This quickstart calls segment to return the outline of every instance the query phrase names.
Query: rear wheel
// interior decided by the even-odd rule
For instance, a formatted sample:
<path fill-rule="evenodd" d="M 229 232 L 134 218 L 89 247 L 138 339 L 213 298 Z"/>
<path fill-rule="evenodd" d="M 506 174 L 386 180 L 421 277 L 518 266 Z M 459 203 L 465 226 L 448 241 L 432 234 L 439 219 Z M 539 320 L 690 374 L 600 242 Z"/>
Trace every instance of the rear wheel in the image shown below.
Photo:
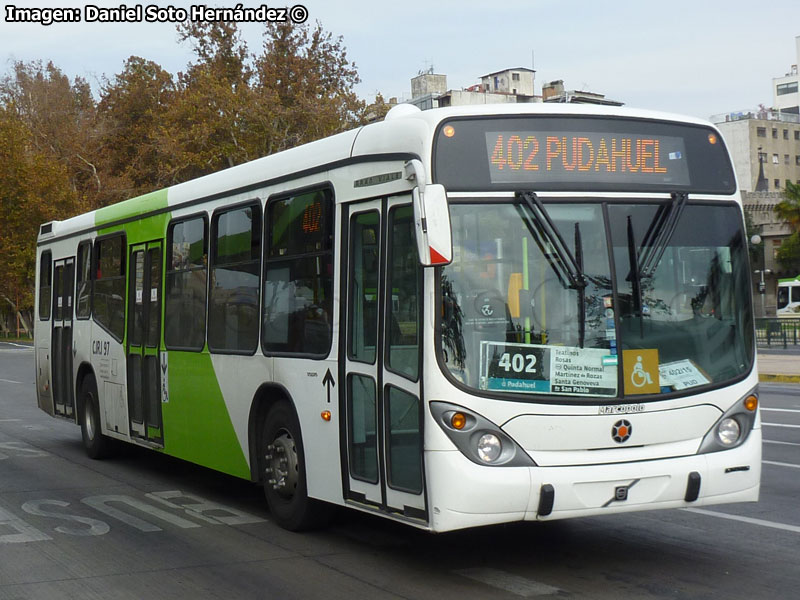
<path fill-rule="evenodd" d="M 87 375 L 83 380 L 79 394 L 79 416 L 83 442 L 87 455 L 93 459 L 99 459 L 107 457 L 111 452 L 111 440 L 102 434 L 97 390 L 95 379 L 93 375 Z"/>
<path fill-rule="evenodd" d="M 260 456 L 263 467 L 262 477 L 266 499 L 275 520 L 281 527 L 293 531 L 299 531 L 319 527 L 327 523 L 330 518 L 332 507 L 325 503 L 309 498 L 307 492 L 304 450 L 298 420 L 289 402 L 281 401 L 270 408 L 264 421 L 261 439 L 262 443 Z"/>

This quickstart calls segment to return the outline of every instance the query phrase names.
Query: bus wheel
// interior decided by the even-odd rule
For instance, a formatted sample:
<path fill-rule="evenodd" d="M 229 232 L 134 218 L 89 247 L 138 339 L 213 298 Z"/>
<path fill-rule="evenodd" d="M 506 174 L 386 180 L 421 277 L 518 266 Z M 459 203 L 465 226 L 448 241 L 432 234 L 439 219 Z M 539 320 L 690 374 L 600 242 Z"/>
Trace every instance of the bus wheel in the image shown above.
<path fill-rule="evenodd" d="M 83 442 L 87 455 L 93 459 L 100 459 L 109 455 L 111 440 L 102 434 L 96 382 L 93 375 L 87 375 L 83 380 L 79 394 L 79 417 Z"/>
<path fill-rule="evenodd" d="M 265 419 L 262 434 L 262 450 L 260 454 L 263 467 L 262 477 L 266 499 L 273 517 L 279 526 L 291 531 L 300 531 L 322 526 L 328 519 L 331 509 L 327 504 L 308 498 L 303 446 L 298 420 L 291 406 L 286 401 L 281 401 L 271 407 Z"/>

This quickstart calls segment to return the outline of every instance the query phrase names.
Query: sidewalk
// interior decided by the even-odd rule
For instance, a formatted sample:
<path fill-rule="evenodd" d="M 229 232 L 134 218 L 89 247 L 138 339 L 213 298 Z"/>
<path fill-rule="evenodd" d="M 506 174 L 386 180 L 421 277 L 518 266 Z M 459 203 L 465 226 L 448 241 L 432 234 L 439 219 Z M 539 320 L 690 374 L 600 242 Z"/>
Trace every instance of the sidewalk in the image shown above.
<path fill-rule="evenodd" d="M 760 381 L 772 381 L 792 383 L 800 383 L 800 354 L 795 350 L 778 350 L 759 348 L 757 352 L 757 358 Z"/>

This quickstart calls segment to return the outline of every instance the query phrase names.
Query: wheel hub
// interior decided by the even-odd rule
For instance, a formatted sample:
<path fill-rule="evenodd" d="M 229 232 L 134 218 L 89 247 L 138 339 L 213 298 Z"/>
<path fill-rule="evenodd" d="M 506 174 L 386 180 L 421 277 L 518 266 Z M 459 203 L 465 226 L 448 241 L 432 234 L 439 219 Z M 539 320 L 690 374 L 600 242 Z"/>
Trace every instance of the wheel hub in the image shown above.
<path fill-rule="evenodd" d="M 294 494 L 298 481 L 298 464 L 296 448 L 293 440 L 287 431 L 283 430 L 277 436 L 266 448 L 265 457 L 267 484 L 281 496 L 285 498 L 291 498 Z"/>

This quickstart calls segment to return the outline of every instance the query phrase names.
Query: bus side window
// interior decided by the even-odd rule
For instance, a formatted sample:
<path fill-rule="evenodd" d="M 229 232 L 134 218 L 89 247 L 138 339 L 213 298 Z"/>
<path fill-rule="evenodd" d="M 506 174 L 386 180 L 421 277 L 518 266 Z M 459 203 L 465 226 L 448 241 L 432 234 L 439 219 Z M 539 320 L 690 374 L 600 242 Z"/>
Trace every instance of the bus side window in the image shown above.
<path fill-rule="evenodd" d="M 209 351 L 251 354 L 256 350 L 258 342 L 259 279 L 261 256 L 261 204 L 254 204 L 215 214 L 212 219 L 211 230 L 212 247 L 211 278 L 209 306 L 208 341 Z"/>
<path fill-rule="evenodd" d="M 387 363 L 390 369 L 416 381 L 419 373 L 420 286 L 421 268 L 417 257 L 413 223 L 413 214 L 411 206 L 393 207 L 389 214 L 389 231 L 390 251 L 387 289 L 392 291 L 387 301 L 388 327 L 388 344 Z"/>
<path fill-rule="evenodd" d="M 329 354 L 332 336 L 333 216 L 331 190 L 325 189 L 307 192 L 300 195 L 269 200 L 267 205 L 265 234 L 267 242 L 264 275 L 262 330 L 262 347 L 265 352 L 293 353 L 323 356 Z"/>
<path fill-rule="evenodd" d="M 207 221 L 205 216 L 199 216 L 173 222 L 168 226 L 165 290 L 164 340 L 167 349 L 202 351 L 205 342 L 206 304 L 208 254 Z"/>
<path fill-rule="evenodd" d="M 89 319 L 91 311 L 91 253 L 91 242 L 87 241 L 79 243 L 77 257 L 77 286 L 76 317 L 79 319 Z"/>
<path fill-rule="evenodd" d="M 125 322 L 125 299 L 126 279 L 125 238 L 121 235 L 117 235 L 96 241 L 95 246 L 95 282 L 92 293 L 92 303 L 94 320 L 121 342 L 123 338 Z"/>
<path fill-rule="evenodd" d="M 46 251 L 42 253 L 40 261 L 39 300 L 39 320 L 49 320 L 51 311 L 52 277 L 52 256 L 50 251 Z"/>

